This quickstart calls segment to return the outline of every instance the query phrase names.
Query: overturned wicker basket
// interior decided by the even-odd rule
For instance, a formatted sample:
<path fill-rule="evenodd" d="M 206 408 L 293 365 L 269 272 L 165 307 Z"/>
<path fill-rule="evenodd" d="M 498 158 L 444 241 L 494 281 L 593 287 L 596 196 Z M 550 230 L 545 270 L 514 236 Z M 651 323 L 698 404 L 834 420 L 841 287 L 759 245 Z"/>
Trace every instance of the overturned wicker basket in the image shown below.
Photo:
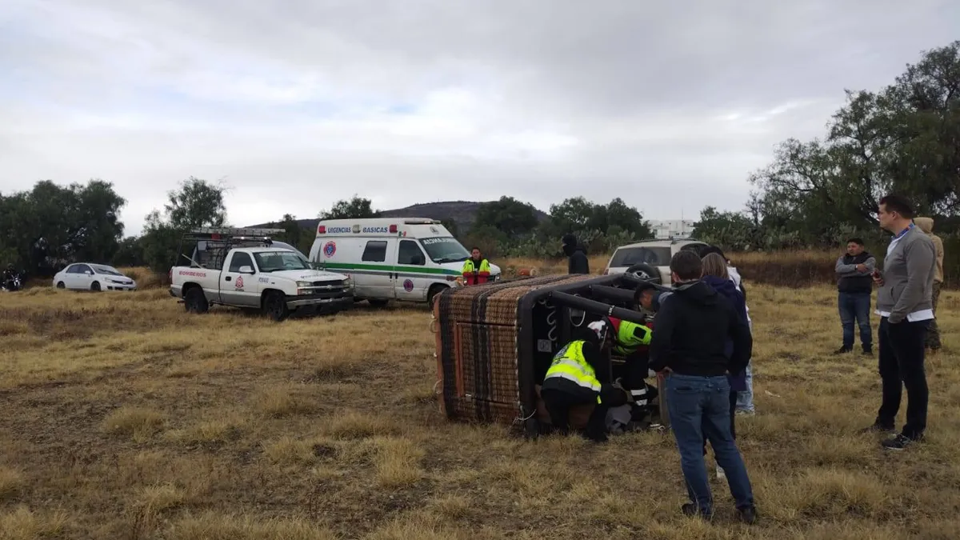
<path fill-rule="evenodd" d="M 637 282 L 632 276 L 550 275 L 515 279 L 449 290 L 439 295 L 433 307 L 436 326 L 439 390 L 442 411 L 451 419 L 523 425 L 529 434 L 538 429 L 538 421 L 544 420 L 545 412 L 539 402 L 537 389 L 557 350 L 569 341 L 572 331 L 607 313 L 629 320 L 642 321 L 642 315 L 628 308 Z"/>

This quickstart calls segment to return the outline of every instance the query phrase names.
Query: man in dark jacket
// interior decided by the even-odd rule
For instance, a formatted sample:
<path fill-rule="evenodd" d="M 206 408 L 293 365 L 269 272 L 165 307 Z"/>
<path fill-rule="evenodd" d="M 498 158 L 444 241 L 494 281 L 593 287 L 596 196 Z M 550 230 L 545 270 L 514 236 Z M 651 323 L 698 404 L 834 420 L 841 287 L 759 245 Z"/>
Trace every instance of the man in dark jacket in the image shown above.
<path fill-rule="evenodd" d="M 752 490 L 744 463 L 731 433 L 729 404 L 730 384 L 726 374 L 738 375 L 744 370 L 752 351 L 752 340 L 749 328 L 730 302 L 701 280 L 702 263 L 698 253 L 687 250 L 674 255 L 670 267 L 675 285 L 673 294 L 665 298 L 661 297 L 650 348 L 650 366 L 654 371 L 667 371 L 665 386 L 670 422 L 681 457 L 682 468 L 691 502 L 682 506 L 685 515 L 712 517 L 713 503 L 703 453 L 703 438 L 709 439 L 719 465 L 725 471 L 731 492 L 735 500 L 739 519 L 747 523 L 756 522 L 756 512 Z M 732 352 L 726 351 L 728 340 L 732 342 Z"/>
<path fill-rule="evenodd" d="M 847 241 L 846 253 L 837 260 L 835 269 L 838 279 L 838 303 L 843 332 L 843 346 L 834 354 L 844 354 L 852 351 L 854 342 L 854 322 L 858 324 L 863 355 L 872 355 L 872 333 L 869 316 L 873 281 L 871 275 L 876 267 L 876 259 L 865 250 L 863 241 L 858 238 L 852 238 Z"/>
<path fill-rule="evenodd" d="M 589 263 L 584 248 L 579 245 L 576 237 L 572 234 L 567 234 L 562 237 L 562 245 L 563 253 L 569 258 L 568 269 L 568 274 L 589 274 Z"/>

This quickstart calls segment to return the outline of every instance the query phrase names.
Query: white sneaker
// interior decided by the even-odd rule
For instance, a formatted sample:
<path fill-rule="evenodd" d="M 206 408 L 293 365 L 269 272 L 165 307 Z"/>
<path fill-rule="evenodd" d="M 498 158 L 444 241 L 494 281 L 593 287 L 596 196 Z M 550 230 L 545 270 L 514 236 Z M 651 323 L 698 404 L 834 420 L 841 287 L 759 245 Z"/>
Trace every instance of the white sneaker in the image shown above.
<path fill-rule="evenodd" d="M 720 480 L 726 480 L 726 476 L 724 471 L 718 464 L 716 468 L 717 479 Z"/>

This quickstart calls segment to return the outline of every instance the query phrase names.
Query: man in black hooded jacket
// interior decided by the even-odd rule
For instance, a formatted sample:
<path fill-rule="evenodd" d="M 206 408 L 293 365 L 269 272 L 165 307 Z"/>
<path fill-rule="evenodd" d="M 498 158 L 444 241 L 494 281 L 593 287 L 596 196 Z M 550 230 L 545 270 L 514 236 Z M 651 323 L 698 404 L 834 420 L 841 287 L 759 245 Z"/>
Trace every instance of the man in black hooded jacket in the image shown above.
<path fill-rule="evenodd" d="M 743 371 L 751 355 L 752 339 L 747 322 L 738 315 L 732 303 L 701 280 L 702 263 L 697 253 L 688 250 L 675 253 L 670 265 L 674 287 L 671 295 L 660 295 L 649 352 L 650 370 L 667 373 L 664 386 L 670 422 L 681 457 L 681 464 L 691 502 L 682 506 L 682 511 L 688 515 L 712 516 L 713 499 L 708 480 L 703 454 L 704 437 L 709 440 L 714 450 L 718 464 L 725 471 L 740 519 L 748 523 L 757 521 L 752 490 L 745 466 L 730 429 L 730 385 L 726 374 L 736 375 Z M 732 345 L 732 351 L 727 351 L 727 345 Z"/>
<path fill-rule="evenodd" d="M 568 267 L 568 274 L 589 274 L 589 263 L 584 248 L 578 245 L 577 238 L 572 234 L 565 234 L 562 238 L 562 247 L 564 254 L 569 258 Z"/>

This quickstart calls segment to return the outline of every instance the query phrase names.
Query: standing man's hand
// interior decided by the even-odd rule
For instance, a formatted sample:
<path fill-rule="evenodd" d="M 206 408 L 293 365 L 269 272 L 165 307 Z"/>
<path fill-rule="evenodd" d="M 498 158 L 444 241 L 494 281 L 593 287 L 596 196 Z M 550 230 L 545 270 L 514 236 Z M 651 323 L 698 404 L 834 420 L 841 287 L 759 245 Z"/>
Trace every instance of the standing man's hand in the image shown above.
<path fill-rule="evenodd" d="M 884 281 L 882 275 L 879 271 L 880 270 L 875 270 L 872 274 L 873 281 L 879 286 L 883 286 L 884 285 Z"/>
<path fill-rule="evenodd" d="M 864 264 L 861 263 L 856 266 L 856 270 L 861 273 L 863 273 L 867 272 L 868 269 L 867 268 Z"/>

